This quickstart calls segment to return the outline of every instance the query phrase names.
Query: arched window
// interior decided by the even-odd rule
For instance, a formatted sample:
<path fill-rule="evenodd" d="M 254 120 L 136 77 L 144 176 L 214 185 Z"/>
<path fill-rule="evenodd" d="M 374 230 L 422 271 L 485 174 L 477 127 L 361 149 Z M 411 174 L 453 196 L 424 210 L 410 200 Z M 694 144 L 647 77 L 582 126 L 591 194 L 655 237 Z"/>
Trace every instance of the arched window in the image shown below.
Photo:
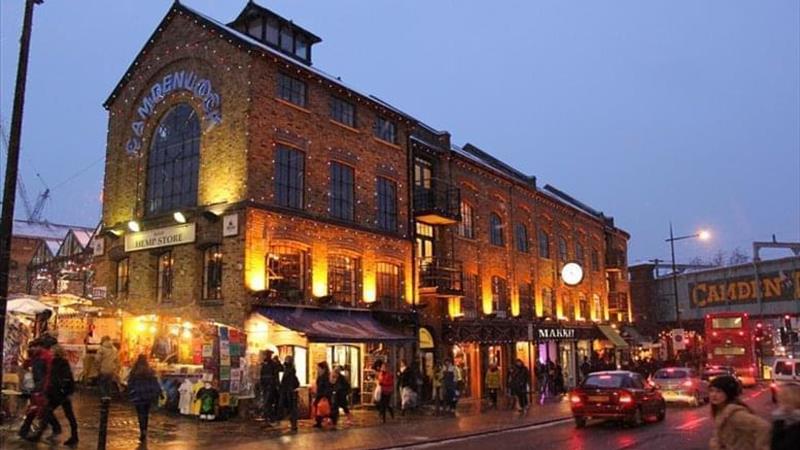
<path fill-rule="evenodd" d="M 490 216 L 490 240 L 491 244 L 500 246 L 504 246 L 503 227 L 502 222 L 500 218 L 497 214 L 493 213 Z"/>
<path fill-rule="evenodd" d="M 525 253 L 529 252 L 528 251 L 528 234 L 527 229 L 525 225 L 521 223 L 517 223 L 515 227 L 515 242 L 517 251 Z"/>
<path fill-rule="evenodd" d="M 187 104 L 182 103 L 175 106 L 164 115 L 154 132 L 148 158 L 146 208 L 146 214 L 157 214 L 189 206 L 195 206 L 197 201 L 200 138 L 200 122 L 193 108 Z"/>

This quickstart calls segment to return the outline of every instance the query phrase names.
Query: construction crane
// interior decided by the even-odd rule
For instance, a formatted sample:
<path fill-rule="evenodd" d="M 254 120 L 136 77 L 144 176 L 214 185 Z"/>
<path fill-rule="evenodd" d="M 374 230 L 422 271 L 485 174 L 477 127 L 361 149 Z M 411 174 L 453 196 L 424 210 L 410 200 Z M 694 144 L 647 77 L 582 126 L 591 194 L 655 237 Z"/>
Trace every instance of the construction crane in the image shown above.
<path fill-rule="evenodd" d="M 42 214 L 46 203 L 49 198 L 50 190 L 39 173 L 35 174 L 45 188 L 38 196 L 35 204 L 32 207 L 21 173 L 17 179 L 17 188 L 25 209 L 28 221 L 33 222 L 38 222 L 42 221 Z M 0 135 L 3 135 L 1 140 L 5 154 L 8 150 L 8 137 L 3 126 L 2 121 L 0 121 Z"/>

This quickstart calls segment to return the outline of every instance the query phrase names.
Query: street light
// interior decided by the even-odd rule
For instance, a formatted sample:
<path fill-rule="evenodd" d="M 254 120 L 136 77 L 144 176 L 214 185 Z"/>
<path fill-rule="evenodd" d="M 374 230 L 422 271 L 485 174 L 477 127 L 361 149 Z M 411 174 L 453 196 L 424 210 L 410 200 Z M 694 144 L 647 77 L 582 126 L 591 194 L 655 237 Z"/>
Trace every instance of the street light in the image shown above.
<path fill-rule="evenodd" d="M 697 238 L 704 241 L 710 239 L 711 235 L 709 231 L 705 230 L 701 230 L 694 234 L 675 237 L 673 231 L 672 224 L 670 220 L 670 237 L 664 241 L 671 243 L 670 244 L 671 252 L 672 270 L 673 292 L 677 326 L 679 329 L 682 328 L 682 323 L 679 306 L 677 283 L 677 273 L 675 255 L 674 242 L 676 241 L 694 238 Z"/>

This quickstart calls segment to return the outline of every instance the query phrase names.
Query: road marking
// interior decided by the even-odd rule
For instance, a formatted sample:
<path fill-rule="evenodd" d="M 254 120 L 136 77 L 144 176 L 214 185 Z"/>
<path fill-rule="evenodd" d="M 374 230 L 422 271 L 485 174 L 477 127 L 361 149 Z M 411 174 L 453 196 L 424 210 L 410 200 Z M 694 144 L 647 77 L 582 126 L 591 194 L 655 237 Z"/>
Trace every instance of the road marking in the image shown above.
<path fill-rule="evenodd" d="M 690 429 L 695 428 L 695 424 L 696 425 L 703 421 L 708 420 L 708 417 L 701 417 L 688 422 L 687 422 L 680 426 L 674 428 L 677 430 L 681 430 L 682 431 Z"/>
<path fill-rule="evenodd" d="M 433 442 L 421 444 L 410 444 L 400 445 L 392 448 L 412 448 L 417 449 L 434 448 L 483 437 L 507 434 L 523 431 L 531 431 L 573 422 L 573 418 L 566 418 L 549 422 L 501 430 L 492 431 L 488 431 L 481 433 L 477 433 L 466 436 L 444 439 Z"/>

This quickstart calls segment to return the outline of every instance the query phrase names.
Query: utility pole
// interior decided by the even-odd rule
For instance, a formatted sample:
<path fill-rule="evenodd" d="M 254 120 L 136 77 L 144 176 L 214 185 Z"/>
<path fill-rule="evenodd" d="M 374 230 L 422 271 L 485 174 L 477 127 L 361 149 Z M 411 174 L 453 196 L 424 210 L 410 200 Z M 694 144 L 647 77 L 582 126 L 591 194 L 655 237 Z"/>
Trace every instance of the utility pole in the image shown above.
<path fill-rule="evenodd" d="M 2 210 L 2 216 L 0 216 L 0 353 L 3 348 L 9 285 L 9 276 L 14 209 L 17 183 L 23 112 L 32 22 L 34 5 L 41 4 L 44 0 L 25 0 L 25 6 L 17 73 L 9 142 Z M 2 364 L 0 364 L 0 380 L 2 377 Z"/>

